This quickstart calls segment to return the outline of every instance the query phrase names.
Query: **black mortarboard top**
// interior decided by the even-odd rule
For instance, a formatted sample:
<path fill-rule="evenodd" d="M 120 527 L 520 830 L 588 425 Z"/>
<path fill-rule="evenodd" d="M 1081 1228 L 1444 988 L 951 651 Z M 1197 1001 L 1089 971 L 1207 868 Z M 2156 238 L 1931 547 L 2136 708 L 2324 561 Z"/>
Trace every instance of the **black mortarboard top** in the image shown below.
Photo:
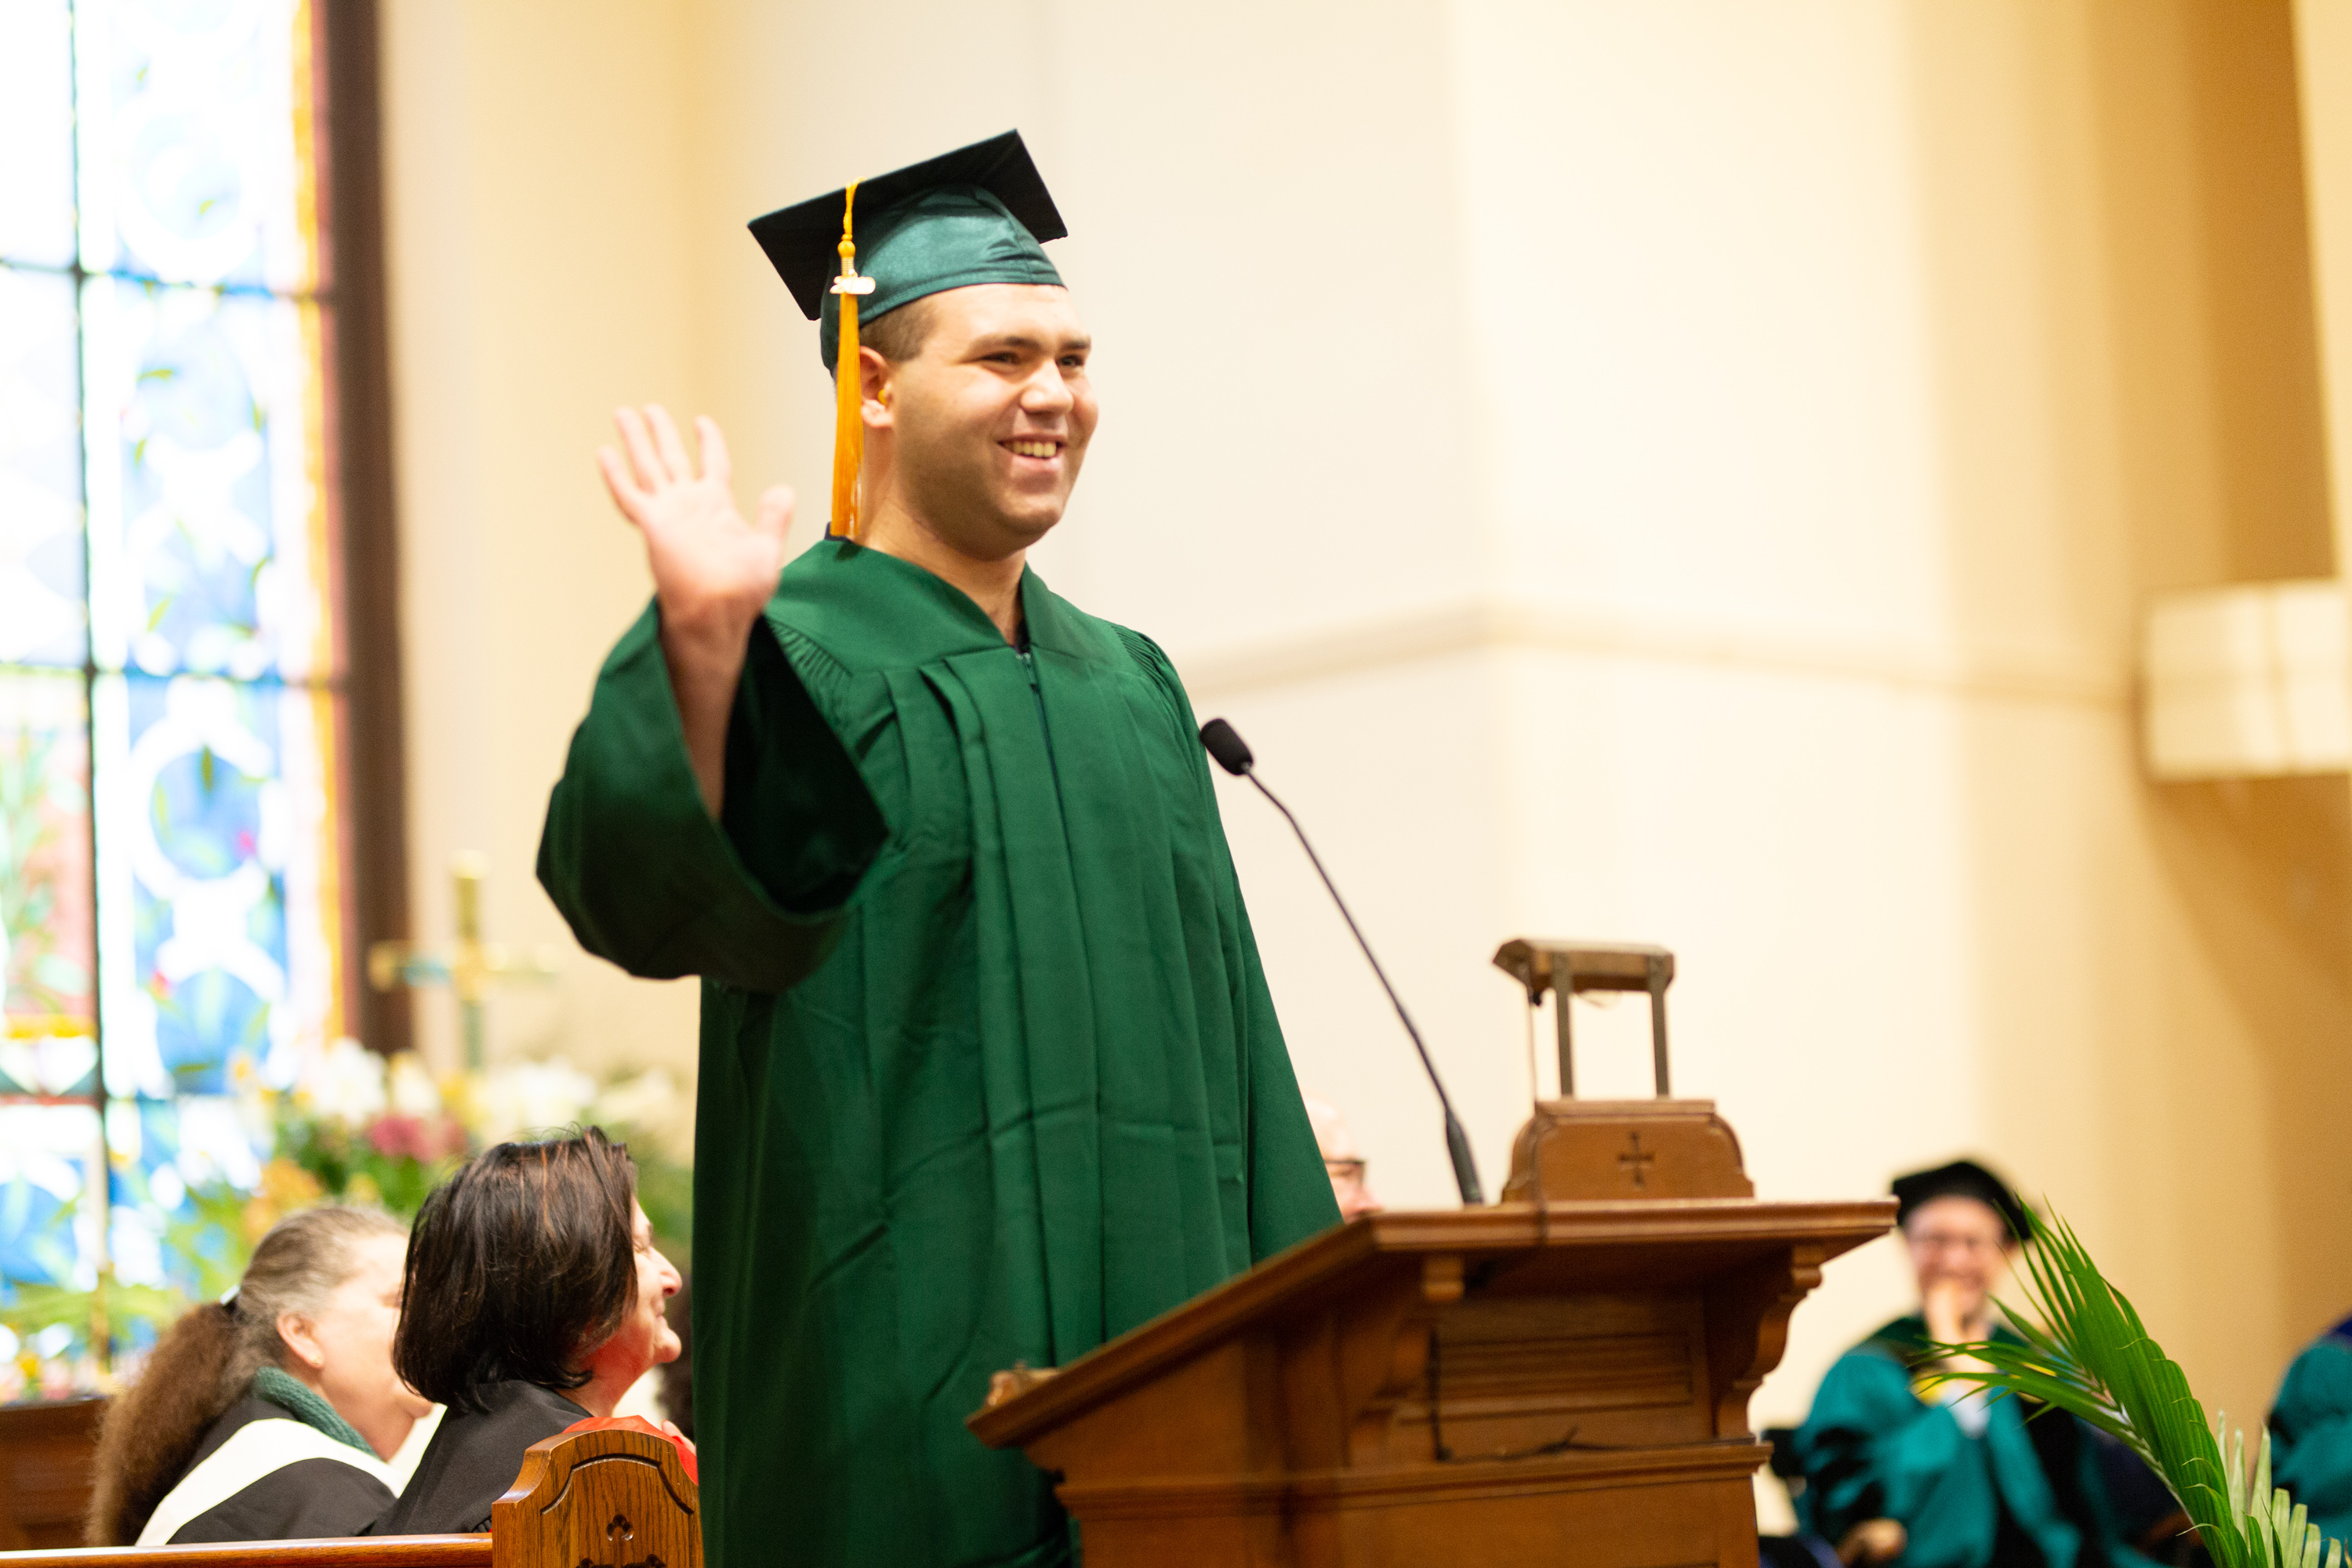
<path fill-rule="evenodd" d="M 1954 1195 L 1973 1198 L 1991 1207 L 2002 1218 L 2011 1242 L 2030 1242 L 2036 1233 L 2032 1215 L 2009 1186 L 1985 1166 L 1964 1158 L 1933 1169 L 1916 1172 L 1895 1178 L 1891 1190 L 1898 1204 L 1896 1225 L 1903 1226 L 1916 1208 L 1937 1198 Z"/>
<path fill-rule="evenodd" d="M 1040 247 L 1068 233 L 1017 130 L 856 184 L 854 212 L 858 270 L 875 282 L 858 308 L 866 321 L 929 294 L 985 281 L 1059 284 L 1060 277 Z M 757 217 L 748 226 L 806 316 L 822 321 L 821 352 L 829 371 L 835 363 L 838 330 L 834 281 L 841 271 L 840 246 L 850 190 L 845 188 Z"/>

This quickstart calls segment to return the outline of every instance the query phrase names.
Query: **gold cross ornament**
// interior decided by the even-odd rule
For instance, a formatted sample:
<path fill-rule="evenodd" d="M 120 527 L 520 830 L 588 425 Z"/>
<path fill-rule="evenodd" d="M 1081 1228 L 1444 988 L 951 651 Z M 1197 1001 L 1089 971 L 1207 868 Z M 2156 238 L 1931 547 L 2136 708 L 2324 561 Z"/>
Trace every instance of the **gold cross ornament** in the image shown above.
<path fill-rule="evenodd" d="M 541 945 L 525 956 L 482 939 L 480 898 L 487 863 L 480 854 L 466 851 L 453 859 L 457 937 L 454 947 L 443 952 L 393 940 L 372 944 L 368 955 L 368 975 L 378 992 L 446 986 L 453 992 L 460 1006 L 467 1070 L 478 1073 L 485 1064 L 486 1004 L 492 987 L 506 982 L 545 982 L 557 974 L 558 948 Z"/>

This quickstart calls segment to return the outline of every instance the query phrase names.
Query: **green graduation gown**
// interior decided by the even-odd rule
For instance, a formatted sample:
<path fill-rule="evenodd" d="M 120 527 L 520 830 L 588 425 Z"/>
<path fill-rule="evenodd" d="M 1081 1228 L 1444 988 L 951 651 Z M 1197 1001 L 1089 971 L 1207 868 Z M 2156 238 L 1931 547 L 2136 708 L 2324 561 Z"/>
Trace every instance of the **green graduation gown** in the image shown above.
<path fill-rule="evenodd" d="M 2309 1519 L 2326 1537 L 2352 1542 L 2352 1320 L 2347 1320 L 2300 1353 L 2287 1371 L 2270 1417 L 2273 1480 L 2309 1510 Z"/>
<path fill-rule="evenodd" d="M 2021 1401 L 2006 1396 L 1989 1401 L 1983 1434 L 1969 1436 L 1949 1406 L 1914 1387 L 1914 1373 L 1929 1343 L 1924 1320 L 1913 1315 L 1889 1323 L 1832 1363 L 1795 1439 L 1807 1483 L 1803 1502 L 1807 1526 L 1833 1544 L 1861 1521 L 1885 1516 L 1903 1523 L 1909 1538 L 1899 1568 L 1979 1568 L 2013 1556 L 2021 1535 L 2049 1568 L 2147 1568 L 2147 1561 L 2121 1542 L 2090 1443 L 2066 1415 L 2052 1411 L 2029 1422 Z M 2015 1342 L 2016 1336 L 1996 1324 L 1993 1336 Z"/>
<path fill-rule="evenodd" d="M 1020 587 L 1029 649 L 1016 652 L 968 595 L 913 564 L 845 542 L 823 541 L 789 565 L 752 639 L 730 728 L 722 821 L 702 808 L 650 608 L 609 656 L 549 807 L 539 876 L 586 948 L 644 977 L 703 977 L 693 1325 L 708 1549 L 721 1568 L 785 1560 L 874 1567 L 1058 1563 L 1071 1546 L 1048 1479 L 1016 1452 L 988 1451 L 963 1428 L 996 1369 L 1066 1363 L 1338 1220 L 1258 961 L 1186 695 L 1164 655 L 1144 637 L 1082 614 L 1028 573 Z"/>

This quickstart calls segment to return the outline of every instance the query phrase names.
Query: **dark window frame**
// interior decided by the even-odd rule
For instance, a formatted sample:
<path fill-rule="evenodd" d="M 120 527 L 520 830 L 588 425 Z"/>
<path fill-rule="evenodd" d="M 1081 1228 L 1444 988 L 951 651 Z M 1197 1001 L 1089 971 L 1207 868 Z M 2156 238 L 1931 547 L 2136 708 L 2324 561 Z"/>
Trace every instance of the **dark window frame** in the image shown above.
<path fill-rule="evenodd" d="M 359 1039 L 374 1050 L 391 1055 L 413 1044 L 412 1007 L 405 989 L 377 993 L 368 983 L 366 957 L 372 944 L 409 936 L 403 690 L 398 595 L 398 562 L 383 225 L 380 22 L 377 0 L 315 0 L 320 75 L 320 195 L 325 270 L 320 293 L 332 300 L 331 341 L 324 355 L 331 382 L 328 501 L 341 545 L 346 707 L 342 742 L 347 793 L 343 820 L 345 1011 Z"/>

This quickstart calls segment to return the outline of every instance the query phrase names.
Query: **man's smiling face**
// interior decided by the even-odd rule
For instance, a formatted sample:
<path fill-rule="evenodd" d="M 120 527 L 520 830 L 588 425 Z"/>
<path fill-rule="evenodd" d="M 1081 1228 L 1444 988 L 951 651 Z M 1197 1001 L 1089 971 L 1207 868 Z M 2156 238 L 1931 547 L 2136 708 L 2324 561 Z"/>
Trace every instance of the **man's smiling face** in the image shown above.
<path fill-rule="evenodd" d="M 891 434 L 890 497 L 954 550 L 973 559 L 997 561 L 1041 539 L 1062 518 L 1097 421 L 1098 408 L 1086 371 L 1091 342 L 1065 289 L 1049 285 L 982 284 L 940 292 L 907 308 L 931 313 L 919 354 L 890 365 L 887 417 Z"/>

